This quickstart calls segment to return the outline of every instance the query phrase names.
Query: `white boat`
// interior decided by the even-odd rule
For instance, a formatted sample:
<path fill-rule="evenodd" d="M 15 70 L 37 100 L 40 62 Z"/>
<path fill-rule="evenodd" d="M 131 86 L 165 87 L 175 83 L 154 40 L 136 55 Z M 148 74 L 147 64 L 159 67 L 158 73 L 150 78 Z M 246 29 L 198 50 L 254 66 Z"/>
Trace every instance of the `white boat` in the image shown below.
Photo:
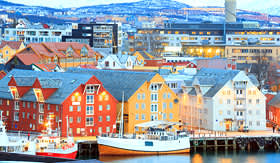
<path fill-rule="evenodd" d="M 35 154 L 35 143 L 31 141 L 26 140 L 28 139 L 23 139 L 19 137 L 18 136 L 17 141 L 12 141 L 10 140 L 8 135 L 7 135 L 5 126 L 2 120 L 2 113 L 1 111 L 0 128 L 0 151 L 3 152 L 21 153 L 24 154 Z"/>
<path fill-rule="evenodd" d="M 164 121 L 152 121 L 136 125 L 135 127 L 141 127 L 147 130 L 144 135 L 123 136 L 122 130 L 123 132 L 123 104 L 122 107 L 120 128 L 119 135 L 115 136 L 102 135 L 97 137 L 97 141 L 98 145 L 99 155 L 152 155 L 171 154 L 186 153 L 190 152 L 190 144 L 189 137 L 186 132 L 169 132 L 168 129 L 173 126 L 179 123 L 175 123 Z"/>

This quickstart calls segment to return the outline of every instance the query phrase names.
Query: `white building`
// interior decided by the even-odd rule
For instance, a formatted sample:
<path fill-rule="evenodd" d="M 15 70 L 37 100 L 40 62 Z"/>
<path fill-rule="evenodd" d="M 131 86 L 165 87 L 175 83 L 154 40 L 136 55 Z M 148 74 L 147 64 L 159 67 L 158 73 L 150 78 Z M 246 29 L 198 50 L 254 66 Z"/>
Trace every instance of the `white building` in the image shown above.
<path fill-rule="evenodd" d="M 217 131 L 236 131 L 244 126 L 248 126 L 249 130 L 264 130 L 266 127 L 266 97 L 257 89 L 258 83 L 255 77 L 248 77 L 244 71 L 231 70 L 213 69 L 202 68 L 191 80 L 185 81 L 185 86 L 183 86 L 183 90 L 184 94 L 182 95 L 181 119 L 189 124 L 191 128 L 200 128 Z"/>
<path fill-rule="evenodd" d="M 70 26 L 58 26 L 51 28 L 43 28 L 42 25 L 33 25 L 26 28 L 5 28 L 4 31 L 4 40 L 7 41 L 22 41 L 27 44 L 31 43 L 50 42 L 61 42 L 62 40 L 62 35 L 71 35 L 72 31 L 72 27 Z"/>
<path fill-rule="evenodd" d="M 135 56 L 125 55 L 109 55 L 107 56 L 106 56 L 102 59 L 98 61 L 98 65 L 97 68 L 104 69 L 133 69 L 133 68 L 136 63 L 136 58 Z"/>

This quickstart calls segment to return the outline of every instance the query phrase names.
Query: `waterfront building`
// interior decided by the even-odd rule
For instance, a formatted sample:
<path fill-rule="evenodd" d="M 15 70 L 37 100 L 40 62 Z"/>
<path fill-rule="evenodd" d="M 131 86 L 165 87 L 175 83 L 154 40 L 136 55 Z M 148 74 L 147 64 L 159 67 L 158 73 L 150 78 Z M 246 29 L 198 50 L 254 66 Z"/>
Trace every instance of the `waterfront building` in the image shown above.
<path fill-rule="evenodd" d="M 15 65 L 20 65 L 43 64 L 47 64 L 52 63 L 59 64 L 63 68 L 72 67 L 76 67 L 81 65 L 88 64 L 97 65 L 98 60 L 102 56 L 97 52 L 93 51 L 87 44 L 78 43 L 74 42 L 66 42 L 54 43 L 47 42 L 43 43 L 31 43 L 25 48 L 18 52 L 15 56 L 10 59 L 7 63 L 11 67 L 15 67 Z"/>
<path fill-rule="evenodd" d="M 60 26 L 56 25 L 51 27 L 47 25 L 40 25 L 42 24 L 37 25 L 33 24 L 34 25 L 26 25 L 18 24 L 17 28 L 5 28 L 4 31 L 4 40 L 7 41 L 21 41 L 25 43 L 26 44 L 32 43 L 51 42 L 61 42 L 62 40 L 62 36 L 67 36 L 71 35 L 71 31 L 72 29 L 70 25 Z"/>
<path fill-rule="evenodd" d="M 267 99 L 267 117 L 266 117 L 269 123 L 279 128 L 280 126 L 280 110 L 279 112 L 280 104 L 279 106 L 280 97 L 279 93 L 275 94 L 268 94 L 266 95 Z"/>
<path fill-rule="evenodd" d="M 152 72 L 143 72 L 125 71 L 109 70 L 87 69 L 70 68 L 68 71 L 78 73 L 88 73 L 93 75 L 97 77 L 103 84 L 104 88 L 114 96 L 119 102 L 117 108 L 119 114 L 123 102 L 124 106 L 124 132 L 127 133 L 141 132 L 138 128 L 134 128 L 136 124 L 157 120 L 165 120 L 173 122 L 179 122 L 179 103 L 177 95 L 171 90 L 165 82 L 163 78 L 159 74 Z M 124 94 L 124 100 L 122 97 Z"/>
<path fill-rule="evenodd" d="M 120 55 L 109 55 L 103 58 L 98 61 L 98 65 L 97 68 L 104 69 L 133 69 L 133 68 L 136 64 L 136 58 L 137 57 L 128 55 L 124 55 L 118 54 Z"/>
<path fill-rule="evenodd" d="M 69 134 L 75 136 L 94 136 L 99 135 L 102 133 L 111 133 L 116 131 L 116 112 L 117 100 L 104 88 L 103 83 L 98 80 L 95 76 L 87 74 L 66 73 L 52 72 L 43 72 L 27 70 L 22 70 L 14 69 L 7 74 L 0 82 L 0 110 L 3 111 L 2 117 L 6 124 L 7 129 L 10 131 L 37 132 L 36 133 L 46 130 L 46 124 L 51 117 L 52 129 L 57 130 L 62 136 L 66 136 L 68 131 Z M 67 130 L 67 121 L 66 117 L 68 117 L 69 125 Z"/>
<path fill-rule="evenodd" d="M 62 39 L 63 42 L 74 42 L 85 43 L 89 45 L 93 48 L 98 51 L 99 50 L 106 51 L 110 54 L 114 54 L 118 53 L 118 48 L 122 46 L 122 35 L 121 24 L 113 23 L 93 23 L 89 24 L 78 24 L 78 25 L 77 29 L 73 29 L 72 31 L 72 35 L 70 36 L 63 36 Z"/>
<path fill-rule="evenodd" d="M 3 59 L 5 63 L 6 62 L 14 56 L 16 52 L 20 51 L 21 50 L 25 47 L 24 43 L 20 41 L 2 41 L 0 45 L 0 59 Z"/>
<path fill-rule="evenodd" d="M 266 127 L 266 98 L 257 87 L 259 85 L 253 76 L 247 76 L 244 71 L 215 69 L 202 68 L 191 80 L 186 80 L 183 89 L 184 93 L 181 98 L 182 107 L 180 110 L 180 117 L 182 121 L 188 123 L 190 128 L 201 128 L 216 131 L 235 131 L 247 125 L 249 130 L 264 130 Z"/>

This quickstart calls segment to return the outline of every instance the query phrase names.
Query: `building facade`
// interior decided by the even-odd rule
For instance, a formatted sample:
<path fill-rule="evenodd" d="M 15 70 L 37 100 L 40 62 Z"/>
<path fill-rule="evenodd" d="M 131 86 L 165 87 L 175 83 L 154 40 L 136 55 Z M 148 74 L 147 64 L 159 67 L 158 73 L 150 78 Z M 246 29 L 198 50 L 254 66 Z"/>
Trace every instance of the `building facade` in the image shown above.
<path fill-rule="evenodd" d="M 115 24 L 95 23 L 91 23 L 93 24 L 78 24 L 78 28 L 72 30 L 72 36 L 63 36 L 62 39 L 63 42 L 74 42 L 85 43 L 89 45 L 95 49 L 96 50 L 104 50 L 111 54 L 113 53 L 114 54 L 118 53 L 118 48 L 122 46 L 122 37 L 121 26 L 122 25 L 113 23 Z"/>
<path fill-rule="evenodd" d="M 104 89 L 103 85 L 95 76 L 84 74 L 75 74 L 52 72 L 43 72 L 24 70 L 12 70 L 1 80 L 0 109 L 3 113 L 2 115 L 8 130 L 13 131 L 34 132 L 39 133 L 46 129 L 46 124 L 50 119 L 52 129 L 58 131 L 63 137 L 67 136 L 67 134 L 75 136 L 94 136 L 99 135 L 102 133 L 112 133 L 116 131 L 116 111 L 117 101 L 108 91 Z M 67 129 L 67 117 L 69 124 Z"/>
<path fill-rule="evenodd" d="M 259 90 L 254 82 L 242 71 L 232 70 L 212 69 L 202 68 L 190 81 L 185 81 L 184 92 L 181 98 L 182 105 L 182 109 L 180 113 L 182 121 L 190 124 L 189 128 L 200 128 L 217 131 L 237 131 L 245 126 L 248 126 L 249 130 L 264 130 L 266 127 L 266 98 Z"/>
<path fill-rule="evenodd" d="M 51 43 L 48 42 L 44 43 L 34 43 L 30 44 L 25 48 L 20 51 L 12 58 L 6 63 L 11 66 L 20 65 L 43 64 L 47 64 L 51 63 L 58 64 L 63 68 L 72 67 L 76 67 L 82 65 L 88 64 L 97 65 L 98 59 L 101 58 L 101 55 L 90 48 L 89 45 L 80 43 L 73 42 L 69 42 Z"/>
<path fill-rule="evenodd" d="M 111 70 L 83 69 L 79 69 L 76 68 L 67 70 L 70 72 L 88 73 L 97 77 L 103 84 L 105 89 L 109 91 L 119 102 L 117 108 L 118 112 L 120 112 L 123 104 L 124 108 L 124 132 L 127 133 L 143 132 L 142 128 L 135 128 L 135 125 L 138 124 L 150 121 L 159 120 L 165 120 L 173 122 L 179 122 L 179 103 L 177 95 L 171 90 L 165 82 L 163 78 L 159 74 L 152 72 L 144 72 L 122 71 Z M 117 118 L 120 120 L 120 117 Z"/>
<path fill-rule="evenodd" d="M 16 52 L 20 51 L 21 50 L 25 47 L 24 43 L 20 41 L 2 41 L 0 45 L 0 58 L 4 60 L 4 62 L 6 62 L 14 56 Z"/>

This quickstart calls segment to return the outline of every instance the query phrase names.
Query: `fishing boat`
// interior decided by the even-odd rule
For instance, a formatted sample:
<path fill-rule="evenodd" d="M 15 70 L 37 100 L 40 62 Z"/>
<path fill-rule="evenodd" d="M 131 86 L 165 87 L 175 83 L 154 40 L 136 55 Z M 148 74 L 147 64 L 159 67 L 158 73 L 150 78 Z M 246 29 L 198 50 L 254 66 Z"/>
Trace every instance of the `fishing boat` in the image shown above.
<path fill-rule="evenodd" d="M 48 125 L 47 132 L 46 134 L 43 134 L 37 137 L 36 144 L 36 155 L 44 156 L 48 156 L 55 157 L 64 158 L 75 159 L 77 155 L 78 148 L 76 143 L 74 141 L 73 137 L 68 136 L 68 131 L 67 134 L 67 138 L 63 139 L 55 132 L 52 131 L 50 126 L 51 126 L 49 121 Z M 68 116 L 67 118 L 67 129 L 68 127 Z"/>
<path fill-rule="evenodd" d="M 119 134 L 114 136 L 113 134 L 108 135 L 106 134 L 97 137 L 97 141 L 98 145 L 99 155 L 119 155 L 117 156 L 124 155 L 154 155 L 171 154 L 188 153 L 190 150 L 190 144 L 189 137 L 187 132 L 174 132 L 168 131 L 175 125 L 179 124 L 175 122 L 170 122 L 162 120 L 160 121 L 152 121 L 144 123 L 138 124 L 134 127 L 143 128 L 147 131 L 144 134 L 140 135 L 135 134 L 131 136 L 127 136 L 123 135 L 123 103 L 122 105 L 120 127 Z"/>

